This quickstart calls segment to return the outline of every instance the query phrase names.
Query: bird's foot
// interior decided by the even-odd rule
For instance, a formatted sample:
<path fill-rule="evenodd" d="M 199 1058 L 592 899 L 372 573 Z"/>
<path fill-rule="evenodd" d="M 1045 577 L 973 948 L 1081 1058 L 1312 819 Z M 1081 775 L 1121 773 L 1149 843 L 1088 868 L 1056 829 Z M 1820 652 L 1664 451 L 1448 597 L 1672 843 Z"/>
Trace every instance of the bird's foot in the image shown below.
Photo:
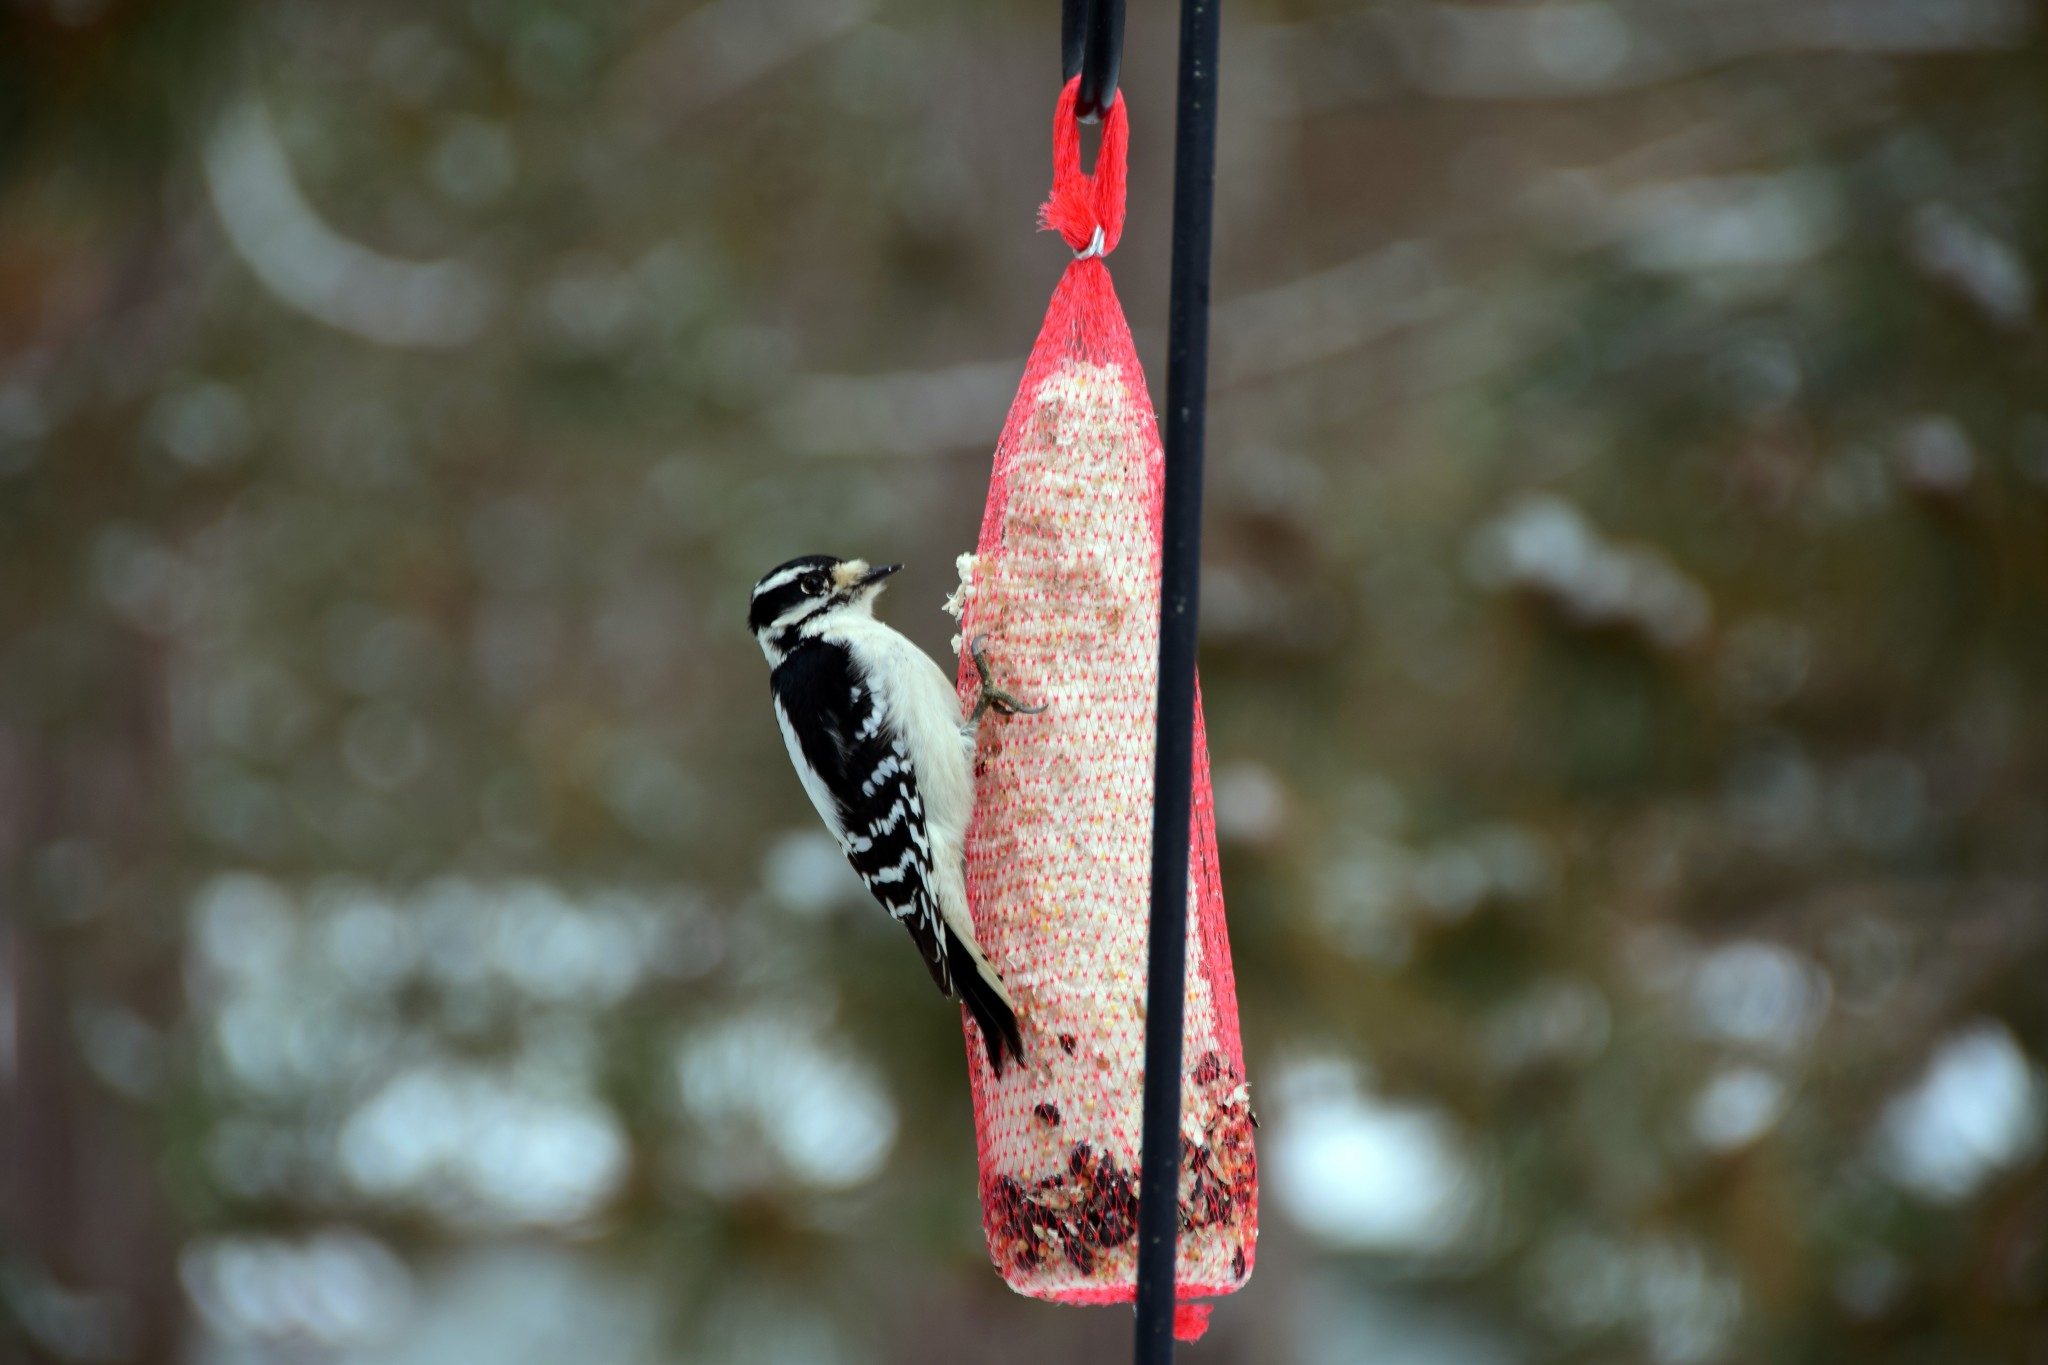
<path fill-rule="evenodd" d="M 995 686 L 991 678 L 985 652 L 987 633 L 974 636 L 969 647 L 970 657 L 979 679 L 980 695 L 969 722 L 978 722 L 984 713 L 991 709 L 1002 715 L 1037 714 L 1046 710 L 1048 704 L 1028 705 L 1013 695 Z"/>

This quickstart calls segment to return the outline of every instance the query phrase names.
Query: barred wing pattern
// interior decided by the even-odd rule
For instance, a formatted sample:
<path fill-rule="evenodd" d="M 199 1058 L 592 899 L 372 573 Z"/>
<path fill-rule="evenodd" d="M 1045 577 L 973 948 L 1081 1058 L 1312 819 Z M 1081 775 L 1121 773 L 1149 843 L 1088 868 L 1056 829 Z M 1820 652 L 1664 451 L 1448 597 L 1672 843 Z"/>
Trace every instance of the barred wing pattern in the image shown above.
<path fill-rule="evenodd" d="M 909 931 L 937 986 L 948 998 L 956 995 L 947 934 L 940 918 L 932 883 L 932 852 L 914 766 L 904 744 L 886 731 L 871 685 L 856 673 L 846 650 L 812 645 L 793 652 L 775 669 L 771 682 L 777 717 L 807 792 L 871 894 Z"/>

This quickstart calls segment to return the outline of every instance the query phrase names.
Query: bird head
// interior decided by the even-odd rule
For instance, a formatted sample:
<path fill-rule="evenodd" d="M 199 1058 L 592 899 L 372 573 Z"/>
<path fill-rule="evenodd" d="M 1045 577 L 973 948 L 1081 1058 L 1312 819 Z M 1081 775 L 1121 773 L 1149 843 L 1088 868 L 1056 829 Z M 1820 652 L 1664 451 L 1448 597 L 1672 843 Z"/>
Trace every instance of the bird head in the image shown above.
<path fill-rule="evenodd" d="M 882 590 L 888 577 L 903 567 L 899 564 L 872 566 L 863 559 L 846 559 L 830 555 L 810 555 L 788 561 L 765 574 L 752 589 L 748 624 L 773 666 L 803 639 L 816 634 L 843 613 L 872 614 L 873 600 Z"/>

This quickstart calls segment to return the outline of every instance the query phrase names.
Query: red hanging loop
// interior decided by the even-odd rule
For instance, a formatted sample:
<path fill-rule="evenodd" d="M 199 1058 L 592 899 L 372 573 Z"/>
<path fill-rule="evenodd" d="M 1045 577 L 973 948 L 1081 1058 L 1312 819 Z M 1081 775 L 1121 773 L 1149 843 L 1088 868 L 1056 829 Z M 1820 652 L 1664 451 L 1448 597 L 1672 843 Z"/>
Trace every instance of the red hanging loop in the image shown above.
<path fill-rule="evenodd" d="M 1085 174 L 1080 167 L 1080 126 L 1075 114 L 1080 76 L 1067 82 L 1057 103 L 1054 124 L 1054 177 L 1051 194 L 1038 213 L 1041 228 L 1058 232 L 1078 257 L 1105 256 L 1117 246 L 1124 226 L 1127 183 L 1128 118 L 1122 94 L 1118 92 L 1105 120 L 1094 172 Z"/>

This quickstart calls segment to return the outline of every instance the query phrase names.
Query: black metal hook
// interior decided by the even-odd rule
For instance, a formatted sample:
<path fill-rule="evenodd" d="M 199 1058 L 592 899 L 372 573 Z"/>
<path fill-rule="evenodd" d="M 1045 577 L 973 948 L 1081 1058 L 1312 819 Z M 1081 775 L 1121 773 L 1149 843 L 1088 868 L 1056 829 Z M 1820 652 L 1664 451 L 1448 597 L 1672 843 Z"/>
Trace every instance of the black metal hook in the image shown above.
<path fill-rule="evenodd" d="M 1080 123 L 1098 122 L 1114 101 L 1118 87 L 1125 16 L 1125 0 L 1063 0 L 1062 25 L 1062 82 L 1081 75 L 1075 114 Z"/>

